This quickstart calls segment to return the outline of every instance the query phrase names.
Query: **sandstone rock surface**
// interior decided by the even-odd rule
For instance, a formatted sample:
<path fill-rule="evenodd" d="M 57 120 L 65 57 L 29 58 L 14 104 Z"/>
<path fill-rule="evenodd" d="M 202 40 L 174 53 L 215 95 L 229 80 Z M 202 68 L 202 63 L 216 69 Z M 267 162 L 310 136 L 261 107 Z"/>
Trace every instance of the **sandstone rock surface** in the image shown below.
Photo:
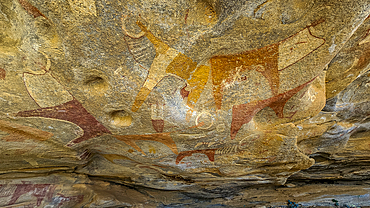
<path fill-rule="evenodd" d="M 295 201 L 304 206 L 370 206 L 370 100 L 370 0 L 292 0 L 282 1 L 254 0 L 248 1 L 204 0 L 0 0 L 0 207 L 245 207 L 286 205 L 288 200 Z"/>

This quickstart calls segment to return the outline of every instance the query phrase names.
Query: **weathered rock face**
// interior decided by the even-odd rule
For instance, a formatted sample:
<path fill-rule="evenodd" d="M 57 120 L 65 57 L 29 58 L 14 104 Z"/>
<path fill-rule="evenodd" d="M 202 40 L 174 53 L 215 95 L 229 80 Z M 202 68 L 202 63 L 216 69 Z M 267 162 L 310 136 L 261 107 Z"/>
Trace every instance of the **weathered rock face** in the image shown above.
<path fill-rule="evenodd" d="M 84 207 L 157 206 L 200 206 L 195 203 L 200 198 L 214 199 L 203 205 L 253 206 L 258 204 L 281 205 L 289 198 L 298 200 L 308 206 L 327 202 L 330 197 L 337 195 L 345 196 L 340 203 L 346 203 L 355 196 L 361 196 L 356 205 L 370 205 L 369 193 L 366 183 L 340 184 L 341 180 L 368 180 L 370 168 L 370 83 L 370 18 L 370 1 L 362 0 L 321 1 L 305 0 L 274 1 L 180 0 L 104 1 L 96 0 L 0 0 L 0 165 L 0 205 L 8 207 Z M 330 187 L 316 182 L 331 181 L 337 184 Z"/>

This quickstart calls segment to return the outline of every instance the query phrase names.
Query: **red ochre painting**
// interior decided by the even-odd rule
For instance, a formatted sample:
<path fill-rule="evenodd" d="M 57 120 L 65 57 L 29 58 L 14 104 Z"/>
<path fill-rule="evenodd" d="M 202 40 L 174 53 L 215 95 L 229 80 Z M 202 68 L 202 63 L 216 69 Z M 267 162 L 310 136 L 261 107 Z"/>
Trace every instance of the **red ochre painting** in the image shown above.
<path fill-rule="evenodd" d="M 230 138 L 234 139 L 242 125 L 249 123 L 256 114 L 266 107 L 271 107 L 279 118 L 284 118 L 283 109 L 288 100 L 315 79 L 308 80 L 297 87 L 284 92 L 280 92 L 280 75 L 283 70 L 291 66 L 311 53 L 324 44 L 325 40 L 312 35 L 310 30 L 311 24 L 297 33 L 275 44 L 237 54 L 221 55 L 210 57 L 209 66 L 198 64 L 182 53 L 172 48 L 156 37 L 139 21 L 135 22 L 142 31 L 139 36 L 132 36 L 126 31 L 124 19 L 122 19 L 122 28 L 126 34 L 124 39 L 135 61 L 139 63 L 143 61 L 142 53 L 139 49 L 141 38 L 146 37 L 155 48 L 156 55 L 149 69 L 147 78 L 137 94 L 131 110 L 134 112 L 138 111 L 150 93 L 165 76 L 174 76 L 186 80 L 186 85 L 182 88 L 180 93 L 183 99 L 187 98 L 187 104 L 190 109 L 187 114 L 192 112 L 206 85 L 210 74 L 212 78 L 213 96 L 215 103 L 216 109 L 220 110 L 222 106 L 222 100 L 225 93 L 225 87 L 235 81 L 237 74 L 247 70 L 254 70 L 261 74 L 267 81 L 273 97 L 262 100 L 255 100 L 248 103 L 233 105 L 232 110 L 232 120 L 230 130 Z M 82 136 L 71 141 L 66 146 L 70 146 L 93 138 L 112 133 L 86 110 L 77 99 L 73 98 L 73 100 L 54 106 L 43 107 L 33 110 L 18 112 L 15 116 L 22 117 L 40 117 L 57 119 L 71 122 L 82 128 L 84 132 Z M 185 157 L 198 153 L 206 154 L 210 161 L 214 161 L 214 155 L 217 149 L 195 150 L 185 151 L 178 153 L 177 146 L 171 136 L 171 132 L 165 132 L 165 119 L 151 119 L 152 126 L 157 134 L 135 135 L 112 135 L 117 139 L 125 143 L 144 155 L 144 151 L 137 145 L 135 141 L 155 141 L 165 144 L 174 154 L 178 155 L 176 161 L 177 165 Z M 35 18 L 41 16 L 46 17 L 36 8 L 24 0 L 18 1 L 26 11 Z M 0 79 L 5 79 L 5 70 L 0 68 Z M 42 133 L 46 139 L 53 136 Z"/>
<path fill-rule="evenodd" d="M 51 118 L 69 121 L 79 126 L 84 130 L 84 134 L 80 137 L 69 142 L 66 146 L 71 146 L 78 143 L 85 141 L 89 139 L 107 134 L 113 134 L 99 122 L 75 99 L 71 101 L 58 106 L 50 107 L 27 111 L 19 112 L 15 115 L 21 117 L 40 117 Z M 176 145 L 172 139 L 169 133 L 158 133 L 160 134 L 138 135 L 114 135 L 117 139 L 124 142 L 145 155 L 145 153 L 136 145 L 135 141 L 142 140 L 147 140 L 160 142 L 166 145 L 177 155 L 177 150 Z"/>
<path fill-rule="evenodd" d="M 160 75 L 168 76 L 168 74 L 173 74 L 186 80 L 192 77 L 188 82 L 189 85 L 195 85 L 195 91 L 186 91 L 183 87 L 181 94 L 184 98 L 193 96 L 192 103 L 195 104 L 208 79 L 209 70 L 212 72 L 213 94 L 217 109 L 221 109 L 222 101 L 223 89 L 226 83 L 232 82 L 237 71 L 242 72 L 245 70 L 255 70 L 263 75 L 269 83 L 273 97 L 263 100 L 252 101 L 249 103 L 234 105 L 232 109 L 232 121 L 230 131 L 231 139 L 234 139 L 241 126 L 248 123 L 259 111 L 266 107 L 271 107 L 279 118 L 284 118 L 283 109 L 287 101 L 306 86 L 312 82 L 315 78 L 295 88 L 279 94 L 279 71 L 283 70 L 303 58 L 323 44 L 324 40 L 312 36 L 308 27 L 291 37 L 276 44 L 238 54 L 232 55 L 215 56 L 210 59 L 210 67 L 204 66 L 196 67 L 196 63 L 192 62 L 189 58 L 179 52 L 172 51 L 173 59 L 168 60 L 168 64 Z M 15 114 L 20 117 L 41 117 L 65 120 L 76 124 L 84 130 L 84 134 L 80 137 L 69 142 L 68 146 L 85 141 L 92 138 L 112 133 L 92 116 L 75 98 L 72 101 L 56 106 L 21 112 Z M 178 154 L 176 145 L 169 133 L 162 133 L 164 130 L 164 119 L 152 119 L 153 127 L 159 134 L 139 135 L 113 135 L 118 139 L 145 155 L 145 153 L 136 145 L 135 141 L 142 140 L 155 141 L 163 143 L 171 149 L 173 153 Z M 279 49 L 284 43 L 295 38 L 300 42 L 294 43 L 290 49 L 290 53 L 300 49 L 299 44 L 307 44 L 315 40 L 316 46 L 309 51 L 299 52 L 302 55 L 292 60 L 288 60 L 284 59 L 285 63 L 279 63 Z M 152 87 L 143 86 L 138 95 L 133 107 L 136 111 L 145 100 L 146 97 L 160 80 L 156 70 L 162 70 L 160 65 L 155 68 L 151 68 L 146 83 Z M 185 157 L 190 156 L 194 153 L 205 153 L 212 162 L 214 159 L 215 148 L 210 150 L 198 150 L 181 152 L 176 159 L 177 164 Z M 168 52 L 171 48 L 155 37 L 138 21 L 138 25 L 145 31 L 145 33 L 159 51 L 163 49 Z M 289 53 L 284 56 L 291 56 Z M 197 67 L 197 70 L 190 75 Z"/>
<path fill-rule="evenodd" d="M 84 135 L 72 141 L 68 145 L 70 146 L 76 143 L 79 143 L 87 140 L 91 138 L 97 137 L 106 134 L 112 134 L 109 130 L 101 124 L 89 113 L 86 110 L 76 99 L 71 101 L 60 105 L 59 106 L 49 107 L 33 110 L 20 112 L 16 114 L 16 116 L 23 117 L 39 117 L 52 118 L 56 119 L 65 120 L 74 123 L 80 127 L 84 130 Z"/>
<path fill-rule="evenodd" d="M 313 36 L 309 28 L 314 25 L 309 26 L 288 38 L 272 45 L 238 54 L 215 56 L 210 59 L 210 68 L 202 65 L 195 70 L 196 64 L 191 59 L 171 48 L 153 35 L 140 21 L 138 24 L 144 33 L 153 44 L 157 51 L 157 55 L 154 61 L 164 61 L 168 64 L 156 65 L 154 62 L 149 70 L 149 74 L 147 79 L 137 96 L 133 108 L 134 111 L 138 110 L 152 89 L 166 76 L 175 75 L 186 80 L 190 86 L 195 85 L 193 91 L 187 91 L 182 87 L 181 92 L 182 98 L 189 97 L 194 99 L 188 99 L 188 105 L 191 109 L 198 99 L 208 78 L 209 71 L 211 71 L 213 87 L 213 95 L 215 100 L 216 108 L 221 110 L 223 93 L 226 84 L 230 84 L 235 78 L 236 74 L 248 70 L 255 70 L 263 75 L 267 80 L 271 90 L 273 97 L 265 100 L 256 100 L 249 103 L 233 106 L 233 117 L 230 132 L 231 139 L 234 139 L 236 134 L 243 124 L 247 123 L 261 110 L 266 107 L 271 107 L 279 118 L 284 118 L 283 109 L 287 101 L 304 87 L 314 80 L 309 80 L 301 85 L 293 89 L 286 92 L 279 92 L 280 84 L 279 78 L 280 72 L 307 56 L 325 43 L 324 39 Z M 162 132 L 162 125 L 156 121 L 153 125 L 157 132 Z M 167 53 L 166 60 L 160 58 L 160 53 Z M 321 20 L 313 24 L 316 25 L 324 22 Z M 193 74 L 192 79 L 188 80 L 192 72 Z M 200 68 L 204 68 L 202 73 L 200 73 Z M 130 45 L 133 49 L 135 44 L 129 44 Z M 127 40 L 136 39 L 127 37 Z M 134 58 L 136 53 L 133 53 Z M 173 58 L 167 59 L 172 56 Z"/>
<path fill-rule="evenodd" d="M 277 1 L 186 1 L 151 1 L 45 0 L 7 0 L 0 3 L 0 21 L 2 25 L 0 51 L 0 173 L 0 207 L 75 207 L 166 206 L 171 204 L 200 207 L 209 205 L 270 204 L 284 205 L 291 194 L 280 197 L 275 189 L 285 190 L 298 184 L 292 191 L 303 193 L 293 200 L 315 204 L 327 201 L 326 196 L 310 197 L 299 179 L 326 180 L 328 171 L 333 179 L 366 179 L 361 161 L 370 151 L 367 132 L 362 131 L 369 121 L 367 105 L 370 55 L 370 7 L 363 6 L 370 2 L 297 0 L 281 4 Z M 361 165 L 348 167 L 351 174 L 341 174 L 347 170 L 338 170 L 317 163 L 329 156 L 360 160 Z M 332 194 L 341 195 L 345 188 L 349 195 L 359 192 L 351 186 L 365 187 L 355 182 Z M 272 193 L 276 195 L 273 200 L 258 200 Z M 250 191 L 263 185 L 263 190 L 250 195 Z M 358 204 L 366 204 L 366 196 Z"/>
<path fill-rule="evenodd" d="M 44 201 L 50 202 L 54 200 L 57 202 L 54 207 L 62 207 L 63 204 L 72 202 L 76 203 L 80 203 L 83 201 L 84 195 L 80 195 L 66 196 L 62 194 L 57 192 L 56 189 L 58 185 L 50 184 L 33 184 L 28 181 L 22 181 L 22 184 L 8 184 L 0 185 L 0 198 L 5 198 L 5 197 L 9 198 L 7 203 L 8 207 L 19 206 L 18 199 L 26 195 L 36 197 L 36 203 L 32 203 L 28 204 L 22 203 L 22 207 L 37 207 L 43 204 Z"/>

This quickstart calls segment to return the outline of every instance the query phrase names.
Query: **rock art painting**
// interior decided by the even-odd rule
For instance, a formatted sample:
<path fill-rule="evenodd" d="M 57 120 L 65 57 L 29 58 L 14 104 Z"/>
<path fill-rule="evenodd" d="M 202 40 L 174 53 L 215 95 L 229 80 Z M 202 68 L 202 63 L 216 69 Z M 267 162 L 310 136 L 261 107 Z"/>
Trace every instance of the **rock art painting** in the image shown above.
<path fill-rule="evenodd" d="M 5 203 L 5 207 L 15 207 L 19 206 L 26 207 L 42 207 L 46 206 L 59 207 L 73 206 L 82 203 L 84 198 L 89 197 L 89 193 L 77 194 L 66 194 L 62 184 L 56 184 L 49 181 L 53 181 L 50 177 L 47 183 L 41 182 L 36 178 L 29 180 L 16 180 L 12 181 L 13 183 L 8 184 L 4 184 L 0 186 L 0 197 Z M 71 180 L 62 176 L 54 177 L 55 178 L 65 180 L 63 181 L 72 185 Z"/>
<path fill-rule="evenodd" d="M 156 49 L 156 57 L 150 67 L 148 76 L 143 86 L 136 97 L 132 110 L 137 111 L 146 98 L 156 85 L 166 76 L 175 75 L 186 80 L 190 77 L 190 72 L 195 71 L 191 78 L 187 83 L 191 86 L 195 87 L 196 90 L 189 92 L 183 88 L 180 92 L 183 98 L 188 96 L 188 107 L 193 106 L 199 98 L 201 92 L 204 88 L 210 69 L 212 73 L 213 95 L 215 100 L 216 108 L 221 110 L 222 100 L 222 89 L 227 85 L 236 81 L 236 74 L 241 73 L 246 70 L 255 70 L 263 75 L 267 80 L 271 90 L 273 97 L 267 100 L 255 101 L 242 105 L 235 105 L 233 108 L 233 120 L 231 126 L 231 139 L 235 138 L 236 133 L 240 129 L 242 124 L 246 124 L 252 119 L 254 115 L 267 106 L 272 108 L 279 118 L 283 118 L 283 109 L 287 101 L 312 81 L 312 80 L 296 88 L 284 93 L 279 94 L 279 72 L 297 62 L 314 51 L 325 43 L 324 39 L 313 36 L 308 27 L 286 39 L 276 44 L 252 51 L 248 51 L 241 54 L 235 55 L 215 56 L 210 59 L 210 67 L 202 65 L 195 70 L 195 69 L 197 64 L 193 62 L 186 56 L 174 50 L 157 38 L 139 21 L 135 23 L 140 27 L 142 34 L 140 38 L 146 36 L 152 43 Z M 163 132 L 163 120 L 152 120 L 154 129 L 158 132 Z M 315 25 L 322 23 L 323 21 L 316 21 Z M 136 53 L 132 56 L 144 56 Z M 133 49 L 135 44 L 129 44 Z M 162 53 L 166 53 L 164 56 L 158 55 Z M 241 77 L 245 80 L 249 77 Z M 244 114 L 244 118 L 239 117 Z"/>
<path fill-rule="evenodd" d="M 233 117 L 231 125 L 231 139 L 234 139 L 238 131 L 243 124 L 250 122 L 254 115 L 255 115 L 261 110 L 266 107 L 271 107 L 279 118 L 284 118 L 283 110 L 285 105 L 289 99 L 301 90 L 306 86 L 314 80 L 310 80 L 310 81 L 304 84 L 286 92 L 277 95 L 269 99 L 239 105 L 235 105 L 232 110 L 233 110 Z"/>
<path fill-rule="evenodd" d="M 236 55 L 229 55 L 212 57 L 210 60 L 212 72 L 213 92 L 217 108 L 221 110 L 222 100 L 222 89 L 228 84 L 233 81 L 236 73 L 240 73 L 246 70 L 255 70 L 263 75 L 267 80 L 273 96 L 279 95 L 279 89 L 280 85 L 279 78 L 279 72 L 290 66 L 303 58 L 324 44 L 325 40 L 312 35 L 308 27 L 286 39 L 273 45 Z"/>
<path fill-rule="evenodd" d="M 37 198 L 36 206 L 40 206 L 42 201 L 45 197 L 48 197 L 50 201 L 53 191 L 54 187 L 50 185 L 52 184 L 29 184 L 23 183 L 25 184 L 17 184 L 13 194 L 8 204 L 8 205 L 12 205 L 16 203 L 16 202 L 21 196 L 25 194 L 30 193 Z"/>
<path fill-rule="evenodd" d="M 199 153 L 204 154 L 207 156 L 210 161 L 214 162 L 214 157 L 216 150 L 217 149 L 205 149 L 203 150 L 195 150 L 182 152 L 177 156 L 176 160 L 176 164 L 180 163 L 182 159 L 188 156 L 190 156 L 195 153 Z"/>
<path fill-rule="evenodd" d="M 26 139 L 32 139 L 42 141 L 44 141 L 48 139 L 53 136 L 53 134 L 48 132 L 43 131 L 35 128 L 29 127 L 6 121 L 0 120 L 0 130 L 10 134 L 6 136 L 1 138 L 2 140 L 9 141 L 22 141 Z"/>
<path fill-rule="evenodd" d="M 24 0 L 20 0 L 18 1 L 21 6 L 27 11 L 27 13 L 35 18 L 36 18 L 40 16 L 44 17 L 45 19 L 46 17 L 46 16 L 42 14 L 39 10 L 30 3 L 28 1 Z"/>
<path fill-rule="evenodd" d="M 183 79 L 188 80 L 188 84 L 194 88 L 186 97 L 188 97 L 188 105 L 193 106 L 197 101 L 206 83 L 208 76 L 209 71 L 209 67 L 202 65 L 197 67 L 197 63 L 193 62 L 190 58 L 178 51 L 170 47 L 162 41 L 154 36 L 139 20 L 137 24 L 140 28 L 144 34 L 150 41 L 154 45 L 156 52 L 156 56 L 153 61 L 150 67 L 148 76 L 146 79 L 144 84 L 140 90 L 136 97 L 135 102 L 132 107 L 132 111 L 137 111 L 145 100 L 149 94 L 158 83 L 165 77 L 170 75 L 177 76 Z M 134 57 L 140 57 L 140 54 L 134 53 Z M 128 46 L 134 45 L 133 43 Z M 126 37 L 127 39 L 130 37 Z"/>
<path fill-rule="evenodd" d="M 144 154 L 145 156 L 145 153 L 136 145 L 135 140 L 145 140 L 161 142 L 162 143 L 169 147 L 173 153 L 178 154 L 177 148 L 175 143 L 172 139 L 170 135 L 170 133 L 159 133 L 161 134 L 142 135 L 131 135 L 123 136 L 117 135 L 115 136 L 117 139 L 122 141 L 136 149 L 138 151 Z"/>
<path fill-rule="evenodd" d="M 28 111 L 18 112 L 15 116 L 24 117 L 39 117 L 52 118 L 64 120 L 69 121 L 76 124 L 81 127 L 84 131 L 84 135 L 72 141 L 67 145 L 73 145 L 74 143 L 78 143 L 89 139 L 95 137 L 100 136 L 107 133 L 111 132 L 101 124 L 90 114 L 83 107 L 76 99 L 58 106 L 49 107 Z"/>
<path fill-rule="evenodd" d="M 344 179 L 349 181 L 367 178 L 369 114 L 369 50 L 370 12 L 368 0 L 352 1 L 348 0 L 332 1 L 290 0 L 286 2 L 253 0 L 249 1 L 129 0 L 125 1 L 77 0 L 58 1 L 46 0 L 0 0 L 0 141 L 0 207 L 92 207 L 161 206 L 185 205 L 174 201 L 159 203 L 158 195 L 142 188 L 176 191 L 166 194 L 186 193 L 190 200 L 194 196 L 204 199 L 219 198 L 225 206 L 240 207 L 233 197 L 241 188 L 264 187 L 271 185 L 278 187 L 297 181 L 312 180 L 311 186 L 317 179 L 324 180 Z M 246 195 L 241 194 L 242 202 L 251 201 Z M 293 196 L 287 188 L 282 195 Z M 319 195 L 303 194 L 296 197 L 312 195 L 312 199 Z M 350 193 L 368 194 L 364 190 Z M 348 160 L 355 163 L 349 169 Z M 262 202 L 268 199 L 256 197 Z M 283 204 L 268 204 L 275 207 Z M 294 190 L 305 186 L 297 185 Z"/>
<path fill-rule="evenodd" d="M 28 73 L 24 73 L 23 77 L 26 88 L 30 95 L 40 107 L 50 107 L 59 105 L 73 100 L 73 97 L 65 90 L 63 88 L 49 73 L 41 75 L 35 75 Z"/>

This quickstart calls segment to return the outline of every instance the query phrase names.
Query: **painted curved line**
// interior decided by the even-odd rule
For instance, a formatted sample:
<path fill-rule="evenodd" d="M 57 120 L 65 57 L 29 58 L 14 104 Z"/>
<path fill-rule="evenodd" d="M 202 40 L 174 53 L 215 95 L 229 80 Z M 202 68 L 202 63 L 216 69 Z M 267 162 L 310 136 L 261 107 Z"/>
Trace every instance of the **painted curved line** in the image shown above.
<path fill-rule="evenodd" d="M 24 72 L 22 75 L 23 83 L 28 95 L 29 95 L 29 96 L 40 109 L 41 107 L 36 101 L 30 93 L 27 86 L 25 82 L 25 76 L 23 75 L 27 74 L 33 75 L 35 76 L 40 75 L 44 75 L 49 72 L 45 72 L 44 74 L 35 74 L 27 72 Z"/>
<path fill-rule="evenodd" d="M 320 48 L 320 47 L 326 43 L 326 40 L 323 38 L 318 37 L 312 34 L 310 30 L 310 27 L 313 25 L 309 25 L 311 26 L 308 26 L 291 36 L 290 36 L 287 38 L 281 41 L 281 43 L 285 42 L 286 41 L 290 38 L 295 36 L 296 35 L 300 32 L 306 29 L 308 30 L 309 34 L 313 37 L 318 39 L 323 40 L 323 43 L 321 44 L 313 50 L 301 58 L 297 60 L 293 63 L 281 69 L 278 69 L 279 72 L 284 70 L 295 64 L 300 61 L 306 57 L 310 54 L 314 52 Z M 323 22 L 323 21 L 319 23 L 317 24 L 319 24 Z"/>
<path fill-rule="evenodd" d="M 141 31 L 141 32 L 137 34 L 133 34 L 129 32 L 128 31 L 126 28 L 125 23 L 127 19 L 130 15 L 122 15 L 121 18 L 122 25 L 121 26 L 123 31 L 125 35 L 129 36 L 131 38 L 136 39 L 143 38 L 141 37 L 145 36 L 146 33 L 143 31 Z"/>
<path fill-rule="evenodd" d="M 196 126 L 199 126 L 196 128 L 203 129 L 207 129 L 211 127 L 212 127 L 212 126 L 214 123 L 213 119 L 211 118 L 213 118 L 212 114 L 211 114 L 208 112 L 204 111 L 200 113 L 197 117 L 195 121 Z M 203 125 L 198 125 L 200 124 L 199 120 L 202 115 L 208 115 L 211 120 L 212 121 L 210 125 L 206 127 L 203 127 Z"/>
<path fill-rule="evenodd" d="M 49 72 L 51 67 L 51 63 L 50 59 L 48 55 L 42 51 L 36 51 L 44 55 L 47 60 L 45 61 L 47 61 L 45 69 L 46 72 Z"/>

